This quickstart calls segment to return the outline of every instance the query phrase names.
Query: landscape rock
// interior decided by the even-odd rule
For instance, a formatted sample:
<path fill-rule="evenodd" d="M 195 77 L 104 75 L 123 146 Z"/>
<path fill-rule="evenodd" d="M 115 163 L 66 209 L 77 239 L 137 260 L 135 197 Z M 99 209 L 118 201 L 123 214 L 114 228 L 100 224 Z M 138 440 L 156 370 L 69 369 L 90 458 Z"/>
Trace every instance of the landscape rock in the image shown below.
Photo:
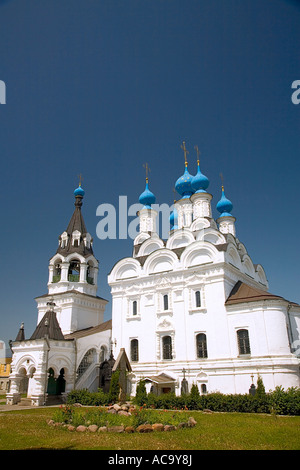
<path fill-rule="evenodd" d="M 136 430 L 140 433 L 144 433 L 153 432 L 152 425 L 148 424 L 145 424 L 138 426 Z"/>
<path fill-rule="evenodd" d="M 129 426 L 125 427 L 125 432 L 127 433 L 131 433 L 135 432 L 135 430 L 133 426 Z"/>
<path fill-rule="evenodd" d="M 79 432 L 85 432 L 87 429 L 87 427 L 83 425 L 79 425 L 78 427 L 77 425 L 76 431 Z"/>
<path fill-rule="evenodd" d="M 96 425 L 89 425 L 88 427 L 88 431 L 92 432 L 96 432 L 98 430 L 98 426 Z"/>
<path fill-rule="evenodd" d="M 121 406 L 118 404 L 114 404 L 113 406 L 113 410 L 114 408 L 117 412 L 121 410 Z"/>
<path fill-rule="evenodd" d="M 48 425 L 53 426 L 54 426 L 55 423 L 54 420 L 50 419 L 48 422 Z"/>
<path fill-rule="evenodd" d="M 100 427 L 98 428 L 98 432 L 107 432 L 108 430 L 109 429 L 105 426 Z"/>
<path fill-rule="evenodd" d="M 172 425 L 165 425 L 164 427 L 164 431 L 168 432 L 169 431 L 175 431 L 176 429 L 176 427 Z"/>
<path fill-rule="evenodd" d="M 75 426 L 71 425 L 69 425 L 67 429 L 70 431 L 75 431 L 76 427 L 75 429 Z"/>
<path fill-rule="evenodd" d="M 129 413 L 127 411 L 121 410 L 117 412 L 119 413 L 117 414 L 125 416 L 129 416 Z"/>
<path fill-rule="evenodd" d="M 154 431 L 164 431 L 164 425 L 161 423 L 156 423 L 152 425 L 153 432 Z"/>
<path fill-rule="evenodd" d="M 111 408 L 107 410 L 107 413 L 116 414 L 117 414 L 117 413 L 116 409 L 112 408 Z"/>
<path fill-rule="evenodd" d="M 194 427 L 197 423 L 193 417 L 189 417 L 188 422 L 188 426 L 190 427 Z"/>

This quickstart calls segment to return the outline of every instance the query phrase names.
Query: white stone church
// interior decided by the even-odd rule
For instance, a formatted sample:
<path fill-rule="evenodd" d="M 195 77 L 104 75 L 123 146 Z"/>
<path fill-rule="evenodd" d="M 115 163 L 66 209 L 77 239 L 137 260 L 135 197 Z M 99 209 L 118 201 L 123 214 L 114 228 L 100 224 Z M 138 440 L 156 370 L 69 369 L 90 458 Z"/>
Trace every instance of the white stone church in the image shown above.
<path fill-rule="evenodd" d="M 237 237 L 231 202 L 225 197 L 224 188 L 217 206 L 220 216 L 216 221 L 212 217 L 211 203 L 212 195 L 208 193 L 209 179 L 201 173 L 198 160 L 198 170 L 195 176 L 190 175 L 186 161 L 184 174 L 177 181 L 175 187 L 180 196 L 170 217 L 170 232 L 167 240 L 161 239 L 155 230 L 157 213 L 152 207 L 156 198 L 149 189 L 147 177 L 145 190 L 139 198 L 142 208 L 139 212 L 139 235 L 134 239 L 132 255 L 122 259 L 114 265 L 108 277 L 112 298 L 112 320 L 103 321 L 107 301 L 97 295 L 98 262 L 93 253 L 93 240 L 86 228 L 81 209 L 84 192 L 80 185 L 75 191 L 75 209 L 67 228 L 60 236 L 58 250 L 49 262 L 48 293 L 36 298 L 38 312 L 37 327 L 30 337 L 26 338 L 23 323 L 12 346 L 13 356 L 7 404 L 17 404 L 23 391 L 35 406 L 46 404 L 51 396 L 64 397 L 71 389 L 107 390 L 112 366 L 121 349 L 125 349 L 132 368 L 128 376 L 127 393 L 135 395 L 136 385 L 141 378 L 145 379 L 148 391 L 158 394 L 174 391 L 178 395 L 196 383 L 201 394 L 217 391 L 224 393 L 247 393 L 260 374 L 267 391 L 279 386 L 286 388 L 300 386 L 299 359 L 296 348 L 300 338 L 300 305 L 268 292 L 268 284 L 263 267 L 253 263 L 244 245 Z"/>

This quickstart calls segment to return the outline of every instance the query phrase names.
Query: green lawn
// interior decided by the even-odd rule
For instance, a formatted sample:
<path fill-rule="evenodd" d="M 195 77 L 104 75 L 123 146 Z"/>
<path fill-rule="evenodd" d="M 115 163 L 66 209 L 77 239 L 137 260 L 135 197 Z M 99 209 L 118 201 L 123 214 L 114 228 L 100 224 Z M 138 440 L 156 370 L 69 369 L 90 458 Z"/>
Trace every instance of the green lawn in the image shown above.
<path fill-rule="evenodd" d="M 300 417 L 279 416 L 233 413 L 222 413 L 204 414 L 200 412 L 186 412 L 189 416 L 193 416 L 198 423 L 194 428 L 182 429 L 167 433 L 154 432 L 147 434 L 82 433 L 70 432 L 63 428 L 55 428 L 48 425 L 47 421 L 53 417 L 54 408 L 38 408 L 34 409 L 5 412 L 0 412 L 0 450 L 42 449 L 99 450 L 103 449 L 114 450 L 300 450 L 299 430 Z"/>

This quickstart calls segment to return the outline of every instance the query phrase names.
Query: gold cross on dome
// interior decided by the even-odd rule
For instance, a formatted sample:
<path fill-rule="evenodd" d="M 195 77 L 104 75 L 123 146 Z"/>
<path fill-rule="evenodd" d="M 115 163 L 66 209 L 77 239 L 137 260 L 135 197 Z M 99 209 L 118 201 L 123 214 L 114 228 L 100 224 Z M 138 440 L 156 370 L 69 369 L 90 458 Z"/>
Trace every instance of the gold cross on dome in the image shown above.
<path fill-rule="evenodd" d="M 224 190 L 224 180 L 223 175 L 224 174 L 220 173 L 220 176 L 222 184 L 222 190 Z"/>
<path fill-rule="evenodd" d="M 151 170 L 150 169 L 148 165 L 148 163 L 146 163 L 142 166 L 145 168 L 146 172 L 146 181 L 148 181 L 148 175 Z"/>
<path fill-rule="evenodd" d="M 189 154 L 189 153 L 186 148 L 185 143 L 185 142 L 184 140 L 181 146 L 182 151 L 183 149 L 185 161 L 185 165 L 186 167 L 188 163 L 187 160 L 187 154 Z"/>
<path fill-rule="evenodd" d="M 81 172 L 78 176 L 79 180 L 79 185 L 81 188 L 81 184 L 83 180 Z"/>
<path fill-rule="evenodd" d="M 198 146 L 197 145 L 193 148 L 195 148 L 197 155 L 197 162 L 199 165 L 199 158 L 200 152 Z"/>

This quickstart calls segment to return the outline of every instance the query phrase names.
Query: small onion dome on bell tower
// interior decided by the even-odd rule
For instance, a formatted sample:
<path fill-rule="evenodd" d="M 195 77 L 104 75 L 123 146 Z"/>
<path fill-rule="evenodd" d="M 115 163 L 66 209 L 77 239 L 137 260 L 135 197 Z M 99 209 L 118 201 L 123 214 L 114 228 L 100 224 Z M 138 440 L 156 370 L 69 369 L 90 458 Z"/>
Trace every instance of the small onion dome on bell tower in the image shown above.
<path fill-rule="evenodd" d="M 200 167 L 199 158 L 197 161 L 197 167 L 198 169 L 196 174 L 192 179 L 191 185 L 192 185 L 193 190 L 197 193 L 201 192 L 205 192 L 209 185 L 209 179 L 201 172 Z"/>
<path fill-rule="evenodd" d="M 139 201 L 143 206 L 143 208 L 150 209 L 151 209 L 151 204 L 154 204 L 156 200 L 156 198 L 155 196 L 149 189 L 148 177 L 146 177 L 146 184 L 144 192 L 140 195 L 139 200 Z"/>
<path fill-rule="evenodd" d="M 217 204 L 217 209 L 220 213 L 221 214 L 220 217 L 231 216 L 233 215 L 229 212 L 231 212 L 233 208 L 233 206 L 232 202 L 228 199 L 226 198 L 224 190 L 224 186 L 222 184 L 222 194 L 221 198 Z"/>
<path fill-rule="evenodd" d="M 84 197 L 85 193 L 85 192 L 81 186 L 81 184 L 80 182 L 78 188 L 74 190 L 74 193 L 75 197 L 79 197 L 78 196 L 82 198 Z"/>
<path fill-rule="evenodd" d="M 222 184 L 222 195 L 220 200 L 217 205 L 217 209 L 220 213 L 220 217 L 216 220 L 219 225 L 219 229 L 221 233 L 226 234 L 231 233 L 234 237 L 236 236 L 235 221 L 236 220 L 234 216 L 232 216 L 231 211 L 233 209 L 233 205 L 230 200 L 226 198 L 224 191 L 224 187 Z"/>
<path fill-rule="evenodd" d="M 186 149 L 185 143 L 184 141 L 181 147 L 182 148 L 184 152 L 185 164 L 185 171 L 183 175 L 176 180 L 175 187 L 176 191 L 178 192 L 183 199 L 189 198 L 194 192 L 194 190 L 192 187 L 192 182 L 193 176 L 189 173 L 188 168 L 187 156 L 188 152 Z"/>
<path fill-rule="evenodd" d="M 139 217 L 139 229 L 140 233 L 145 232 L 152 233 L 156 233 L 156 220 L 157 212 L 150 206 L 155 203 L 156 199 L 155 195 L 149 190 L 148 176 L 149 168 L 147 163 L 145 164 L 146 172 L 146 186 L 144 192 L 139 196 L 139 201 L 143 206 L 141 210 L 137 214 Z"/>
<path fill-rule="evenodd" d="M 56 253 L 66 256 L 72 253 L 77 253 L 86 257 L 94 253 L 92 246 L 93 240 L 86 228 L 81 209 L 83 204 L 83 200 L 85 192 L 81 186 L 81 181 L 80 179 L 79 186 L 74 190 L 75 202 L 74 201 L 75 209 L 66 230 L 59 236 L 59 246 Z"/>

